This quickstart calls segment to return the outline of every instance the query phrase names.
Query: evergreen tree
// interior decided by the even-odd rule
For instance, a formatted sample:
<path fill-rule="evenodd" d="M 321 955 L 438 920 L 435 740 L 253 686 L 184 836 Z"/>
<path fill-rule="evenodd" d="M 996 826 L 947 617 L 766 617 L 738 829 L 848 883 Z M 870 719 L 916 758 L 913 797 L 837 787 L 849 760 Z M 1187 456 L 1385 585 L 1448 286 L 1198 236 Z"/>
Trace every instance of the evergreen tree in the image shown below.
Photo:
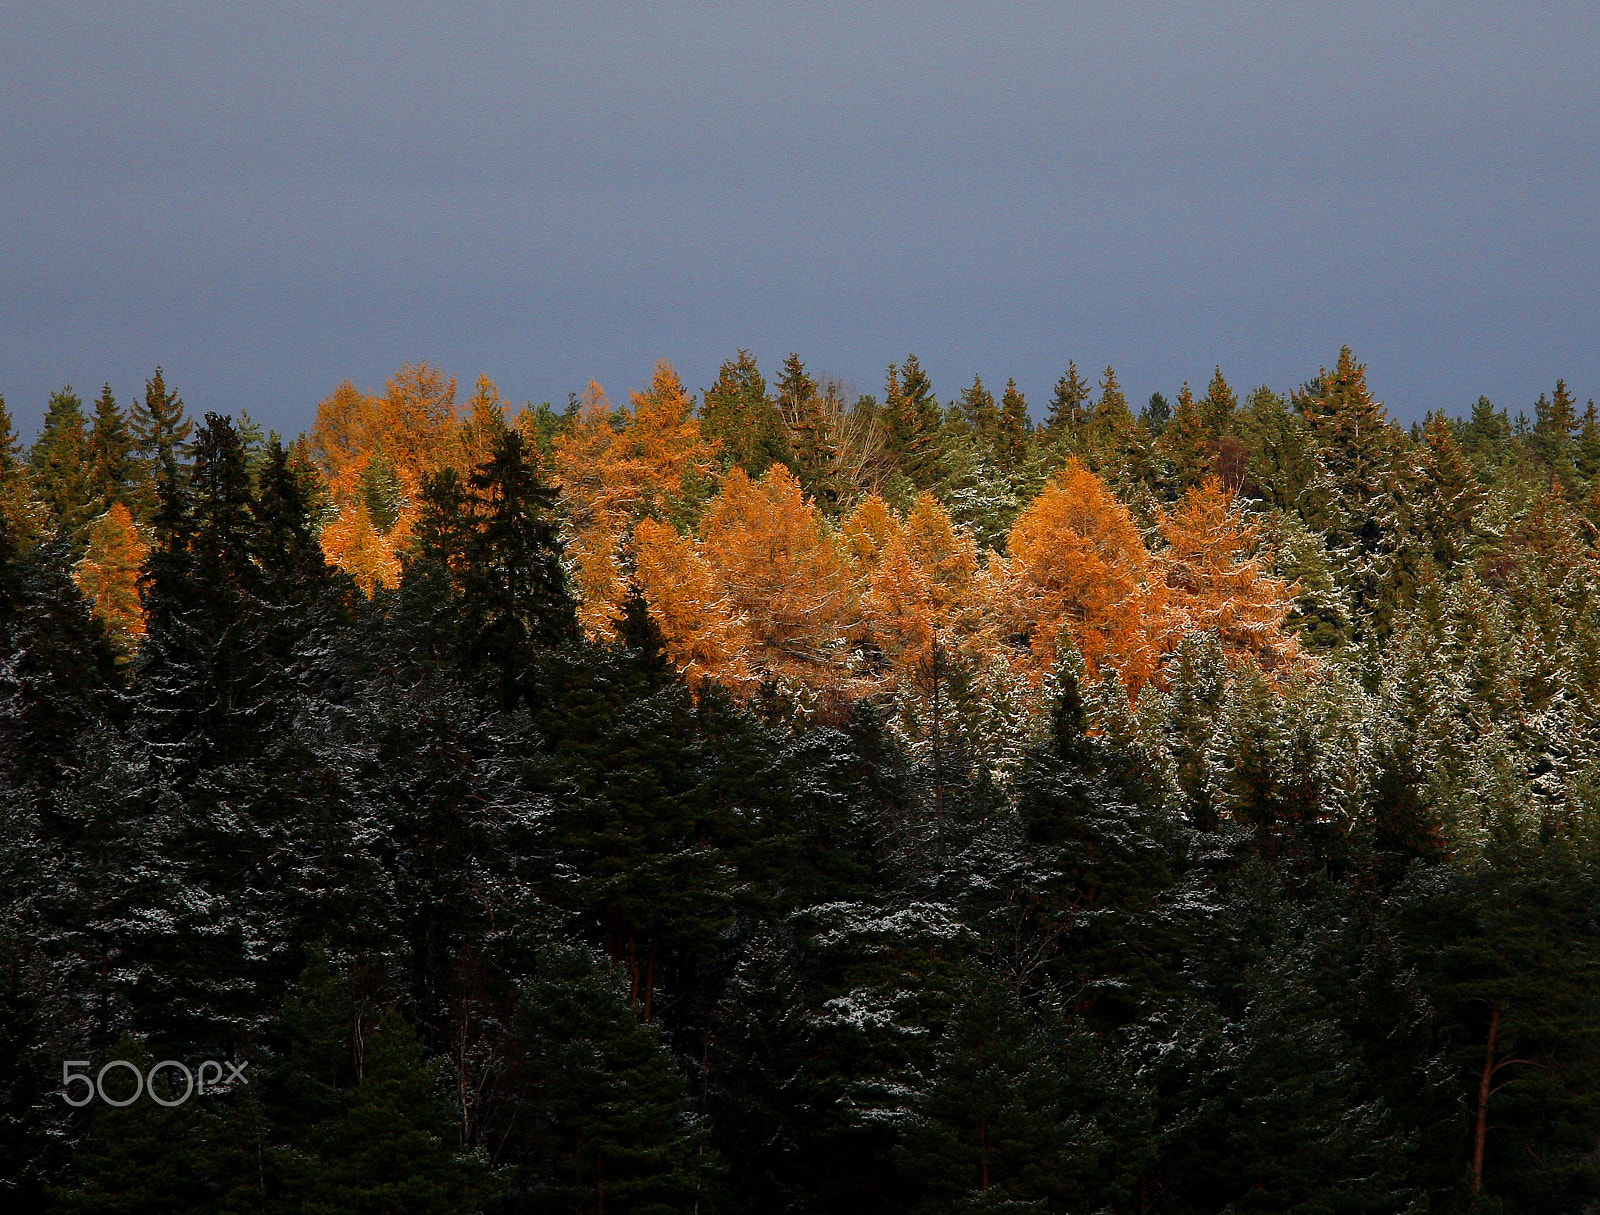
<path fill-rule="evenodd" d="M 1140 412 L 1139 418 L 1151 435 L 1159 438 L 1173 415 L 1171 406 L 1163 394 L 1158 391 L 1153 393 Z"/>
<path fill-rule="evenodd" d="M 87 446 L 87 457 L 91 465 L 90 482 L 98 513 L 103 513 L 115 502 L 137 506 L 139 483 L 142 471 L 134 457 L 135 443 L 125 416 L 117 404 L 108 383 L 95 403 L 95 411 Z"/>
<path fill-rule="evenodd" d="M 839 437 L 836 422 L 814 381 L 795 352 L 784 361 L 783 374 L 778 386 L 777 407 L 788 429 L 788 444 L 794 458 L 787 463 L 793 467 L 805 493 L 826 510 L 837 504 L 843 492 L 839 467 Z"/>
<path fill-rule="evenodd" d="M 996 464 L 1003 473 L 1014 475 L 1026 467 L 1033 428 L 1025 397 L 1017 388 L 1014 379 L 1008 381 L 1003 395 L 996 440 Z"/>
<path fill-rule="evenodd" d="M 88 522 L 99 513 L 89 456 L 87 426 L 81 400 L 68 386 L 52 394 L 40 434 L 29 455 L 34 485 L 39 498 L 46 508 L 54 534 L 80 552 Z"/>
<path fill-rule="evenodd" d="M 1091 398 L 1090 385 L 1080 377 L 1074 361 L 1069 361 L 1068 371 L 1056 384 L 1043 431 L 1054 441 L 1059 442 L 1064 439 L 1075 440 L 1089 416 L 1088 404 Z"/>
<path fill-rule="evenodd" d="M 1577 479 L 1573 440 L 1579 430 L 1579 420 L 1576 413 L 1576 403 L 1564 380 L 1558 380 L 1554 391 L 1549 398 L 1541 394 L 1536 405 L 1536 420 L 1528 441 L 1530 450 L 1546 471 L 1571 493 Z"/>
<path fill-rule="evenodd" d="M 535 648 L 560 646 L 577 640 L 577 617 L 562 565 L 559 533 L 552 514 L 555 493 L 542 483 L 518 432 L 509 430 L 499 438 L 489 461 L 474 471 L 469 480 L 471 510 L 460 551 L 460 603 L 467 662 L 472 669 L 488 669 L 496 680 L 502 705 L 509 711 L 526 692 Z"/>
<path fill-rule="evenodd" d="M 780 463 L 796 471 L 796 459 L 780 407 L 767 397 L 767 384 L 750 352 L 740 349 L 735 359 L 722 363 L 716 383 L 705 392 L 700 413 L 702 429 L 709 438 L 721 444 L 721 457 L 725 467 L 739 466 L 752 478 L 760 478 L 773 463 Z M 802 438 L 811 438 L 809 431 L 801 431 Z"/>
<path fill-rule="evenodd" d="M 887 446 L 899 472 L 905 477 L 913 490 L 929 490 L 939 483 L 947 471 L 942 427 L 943 416 L 928 379 L 915 355 L 908 355 L 903 367 L 890 367 L 886 384 Z"/>
<path fill-rule="evenodd" d="M 690 1210 L 703 1200 L 716 1165 L 688 1101 L 687 1086 L 656 1028 L 639 1020 L 611 972 L 585 949 L 554 945 L 539 954 L 537 975 L 524 987 L 516 1023 L 520 1063 L 516 1076 L 528 1114 L 513 1153 L 519 1167 L 513 1191 L 532 1210 L 575 1213 L 602 1209 L 619 1213 Z"/>
<path fill-rule="evenodd" d="M 182 400 L 166 387 L 161 367 L 157 367 L 152 377 L 147 381 L 142 402 L 136 401 L 131 409 L 130 426 L 148 470 L 147 481 L 152 485 L 163 478 L 175 480 L 187 453 L 185 443 L 194 431 L 193 421 L 186 417 Z M 148 512 L 156 509 L 157 504 L 153 499 L 144 504 Z"/>

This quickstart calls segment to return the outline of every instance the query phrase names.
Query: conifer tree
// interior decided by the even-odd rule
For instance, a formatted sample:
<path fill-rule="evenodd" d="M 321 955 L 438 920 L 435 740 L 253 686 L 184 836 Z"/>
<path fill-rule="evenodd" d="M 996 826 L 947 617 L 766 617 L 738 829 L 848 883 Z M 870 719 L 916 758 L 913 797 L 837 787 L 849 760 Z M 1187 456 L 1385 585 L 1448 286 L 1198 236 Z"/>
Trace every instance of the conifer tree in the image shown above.
<path fill-rule="evenodd" d="M 47 510 L 53 532 L 76 551 L 80 551 L 89 521 L 98 514 L 88 447 L 88 437 L 81 399 L 68 386 L 52 394 L 40 434 L 29 455 L 33 482 L 37 495 Z"/>
<path fill-rule="evenodd" d="M 750 352 L 741 348 L 734 359 L 722 363 L 716 383 L 704 393 L 700 416 L 703 431 L 712 441 L 720 443 L 724 468 L 737 465 L 753 478 L 759 478 L 775 461 L 795 469 L 795 456 L 780 408 L 767 395 L 767 384 Z M 802 440 L 812 439 L 815 423 L 808 419 L 799 434 Z M 803 385 L 792 384 L 792 393 L 804 397 Z M 785 363 L 785 381 L 790 377 L 789 363 Z M 797 420 L 803 411 L 795 410 Z"/>
<path fill-rule="evenodd" d="M 1026 466 L 1033 425 L 1028 413 L 1026 398 L 1016 387 L 1014 379 L 1009 379 L 1003 394 L 997 429 L 996 452 L 996 465 L 1003 473 L 1014 476 Z"/>
<path fill-rule="evenodd" d="M 973 384 L 961 393 L 952 410 L 952 418 L 982 451 L 994 448 L 999 432 L 1000 416 L 992 394 L 984 386 L 980 376 L 975 375 Z"/>
<path fill-rule="evenodd" d="M 499 438 L 489 461 L 474 471 L 467 485 L 471 491 L 457 555 L 463 638 L 468 666 L 492 673 L 502 706 L 509 711 L 526 692 L 536 650 L 577 641 L 577 618 L 562 566 L 559 533 L 552 513 L 556 494 L 540 480 L 519 432 L 508 429 Z"/>
<path fill-rule="evenodd" d="M 1456 438 L 1449 421 L 1441 414 L 1430 414 L 1422 430 L 1421 471 L 1427 491 L 1420 502 L 1420 525 L 1428 538 L 1433 560 L 1441 571 L 1450 572 L 1471 559 L 1475 549 L 1473 531 L 1475 517 L 1484 500 L 1483 490 Z"/>
<path fill-rule="evenodd" d="M 524 987 L 516 1023 L 521 1064 L 516 1075 L 529 1111 L 523 1141 L 514 1149 L 521 1167 L 515 1188 L 540 1197 L 539 1210 L 574 1213 L 603 1209 L 621 1214 L 694 1209 L 716 1166 L 688 1102 L 687 1085 L 654 1025 L 640 1021 L 612 972 L 583 948 L 554 946 L 540 953 L 537 975 Z"/>
<path fill-rule="evenodd" d="M 1158 451 L 1171 466 L 1173 489 L 1180 492 L 1202 481 L 1212 464 L 1215 437 L 1206 425 L 1204 414 L 1193 396 L 1188 383 L 1183 382 L 1171 419 L 1162 431 Z"/>
<path fill-rule="evenodd" d="M 908 356 L 903 366 L 889 368 L 886 388 L 887 440 L 891 456 L 913 490 L 933 489 L 947 472 L 942 428 L 943 416 L 929 380 L 913 353 Z"/>
<path fill-rule="evenodd" d="M 1600 473 L 1600 418 L 1596 412 L 1595 402 L 1590 400 L 1582 417 L 1574 456 L 1579 477 L 1585 482 L 1592 484 Z"/>
<path fill-rule="evenodd" d="M 163 476 L 174 477 L 187 454 L 185 443 L 193 432 L 193 422 L 185 416 L 183 400 L 167 388 L 161 367 L 157 367 L 151 379 L 147 381 L 142 402 L 135 402 L 131 410 L 130 427 L 149 471 L 148 480 L 152 484 Z"/>
<path fill-rule="evenodd" d="M 91 465 L 90 481 L 100 514 L 116 502 L 137 507 L 140 493 L 141 468 L 135 458 L 136 444 L 125 417 L 107 383 L 95 403 L 95 411 L 87 445 L 87 456 Z"/>
<path fill-rule="evenodd" d="M 137 588 L 139 573 L 148 549 L 138 532 L 126 506 L 118 500 L 90 526 L 85 556 L 74 570 L 74 580 L 92 606 L 92 612 L 104 625 L 109 636 L 125 654 L 131 655 L 145 631 L 143 615 Z"/>
<path fill-rule="evenodd" d="M 5 405 L 4 398 L 0 396 L 0 527 L 9 525 L 11 542 L 19 550 L 31 547 L 43 529 L 43 510 L 34 497 L 27 462 L 11 416 Z"/>
<path fill-rule="evenodd" d="M 1074 440 L 1089 417 L 1088 403 L 1091 397 L 1090 385 L 1080 377 L 1074 361 L 1070 361 L 1067 373 L 1058 380 L 1048 411 L 1044 431 L 1053 441 Z"/>
<path fill-rule="evenodd" d="M 1152 436 L 1159 438 L 1173 415 L 1171 406 L 1163 394 L 1158 391 L 1153 393 L 1140 412 L 1139 419 Z"/>
<path fill-rule="evenodd" d="M 1218 365 L 1208 386 L 1206 395 L 1198 404 L 1202 423 L 1213 436 L 1219 437 L 1231 432 L 1234 427 L 1238 404 L 1238 397 L 1226 380 Z"/>
<path fill-rule="evenodd" d="M 1558 380 L 1554 391 L 1548 398 L 1542 393 L 1536 404 L 1536 420 L 1528 441 L 1530 449 L 1549 475 L 1554 477 L 1569 493 L 1575 487 L 1577 475 L 1572 442 L 1579 428 L 1575 401 L 1564 380 Z"/>
<path fill-rule="evenodd" d="M 797 353 L 791 353 L 785 360 L 778 388 L 777 407 L 787 428 L 787 445 L 793 457 L 783 462 L 794 471 L 807 495 L 827 510 L 837 503 L 844 488 L 839 481 L 839 437 L 835 419 L 827 408 L 815 381 L 807 372 Z M 773 461 L 769 461 L 760 474 L 748 474 L 754 477 L 765 474 Z"/>

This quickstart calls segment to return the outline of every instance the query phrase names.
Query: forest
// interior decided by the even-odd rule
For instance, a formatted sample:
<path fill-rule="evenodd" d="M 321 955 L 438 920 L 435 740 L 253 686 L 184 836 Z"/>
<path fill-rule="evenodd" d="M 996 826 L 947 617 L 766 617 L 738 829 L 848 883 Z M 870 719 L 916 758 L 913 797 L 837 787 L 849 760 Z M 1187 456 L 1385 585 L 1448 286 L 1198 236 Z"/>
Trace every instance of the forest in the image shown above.
<path fill-rule="evenodd" d="M 341 383 L 296 439 L 185 404 L 158 369 L 135 400 L 55 392 L 32 445 L 0 411 L 0 1204 L 14 1212 L 946 1213 L 1581 1212 L 1600 1206 L 1600 423 L 1560 381 L 1515 414 L 1491 401 L 1397 425 L 1349 348 L 1293 390 L 1238 390 L 1223 376 L 1130 404 L 1111 368 L 1088 378 L 1071 363 L 1047 402 L 974 381 L 942 398 L 912 355 L 867 396 L 788 357 L 772 379 L 742 350 L 698 393 L 665 360 L 624 405 L 593 383 L 564 404 L 512 407 L 484 376 L 467 391 L 436 365 L 406 364 L 377 392 Z"/>

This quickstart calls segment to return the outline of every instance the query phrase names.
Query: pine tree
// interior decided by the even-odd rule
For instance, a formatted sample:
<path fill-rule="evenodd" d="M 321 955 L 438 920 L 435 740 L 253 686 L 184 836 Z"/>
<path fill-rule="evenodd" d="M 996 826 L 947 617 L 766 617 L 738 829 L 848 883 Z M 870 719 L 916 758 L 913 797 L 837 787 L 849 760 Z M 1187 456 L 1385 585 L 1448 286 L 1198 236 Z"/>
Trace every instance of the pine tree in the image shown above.
<path fill-rule="evenodd" d="M 1025 397 L 1017 388 L 1014 379 L 1008 381 L 1002 400 L 996 444 L 996 465 L 1005 474 L 1014 476 L 1026 468 L 1033 429 Z"/>
<path fill-rule="evenodd" d="M 1206 395 L 1198 404 L 1202 422 L 1211 435 L 1220 437 L 1233 431 L 1238 405 L 1237 396 L 1226 380 L 1218 365 L 1208 386 Z"/>
<path fill-rule="evenodd" d="M 174 759 L 192 762 L 231 756 L 256 741 L 265 692 L 277 676 L 271 656 L 255 644 L 260 640 L 262 572 L 255 558 L 255 501 L 243 447 L 229 419 L 209 412 L 195 438 L 193 468 L 186 476 L 167 463 L 158 488 L 161 505 L 152 525 L 154 543 L 139 582 L 148 632 L 136 668 L 140 688 L 138 712 L 149 739 Z"/>
<path fill-rule="evenodd" d="M 1421 471 L 1427 490 L 1420 503 L 1420 525 L 1428 539 L 1433 560 L 1441 571 L 1448 572 L 1471 560 L 1475 549 L 1473 531 L 1475 517 L 1484 500 L 1483 490 L 1455 437 L 1454 430 L 1443 414 L 1430 414 L 1422 430 Z"/>
<path fill-rule="evenodd" d="M 1059 442 L 1064 439 L 1075 442 L 1089 416 L 1088 404 L 1091 397 L 1090 385 L 1080 377 L 1074 362 L 1070 361 L 1068 371 L 1057 383 L 1043 430 L 1052 440 Z"/>
<path fill-rule="evenodd" d="M 890 367 L 886 386 L 887 445 L 898 469 L 913 490 L 933 489 L 947 472 L 943 430 L 943 415 L 926 374 L 913 353 L 900 368 Z"/>
<path fill-rule="evenodd" d="M 489 461 L 474 471 L 468 483 L 471 494 L 457 561 L 465 657 L 470 668 L 487 671 L 495 681 L 502 706 L 509 711 L 528 691 L 527 681 L 536 651 L 577 641 L 577 617 L 561 563 L 561 543 L 553 512 L 556 494 L 539 479 L 520 433 L 509 429 L 500 436 Z"/>
<path fill-rule="evenodd" d="M 981 450 L 993 449 L 997 439 L 1000 423 L 1000 415 L 992 395 L 984 386 L 980 376 L 975 375 L 973 384 L 962 392 L 953 406 L 951 421 L 962 428 L 963 432 L 975 442 Z"/>
<path fill-rule="evenodd" d="M 1200 483 L 1212 465 L 1215 437 L 1206 425 L 1204 416 L 1186 381 L 1180 389 L 1177 403 L 1170 420 L 1163 430 L 1157 449 L 1172 468 L 1172 487 L 1179 492 Z"/>
<path fill-rule="evenodd" d="M 414 1030 L 392 1007 L 379 1021 L 363 1053 L 361 1079 L 348 1096 L 344 1110 L 315 1129 L 309 1139 L 317 1162 L 297 1178 L 302 1210 L 311 1215 L 335 1215 L 352 1210 L 426 1212 L 448 1215 L 475 1213 L 500 1187 L 482 1160 L 453 1150 L 449 1110 L 439 1091 L 438 1067 L 430 1065 Z"/>
<path fill-rule="evenodd" d="M 81 740 L 89 730 L 115 717 L 121 683 L 115 648 L 66 573 L 70 555 L 59 542 L 35 544 L 24 553 L 15 541 L 12 521 L 0 513 L 0 717 L 7 725 L 0 733 L 0 778 L 19 788 L 54 786 L 73 765 Z"/>
<path fill-rule="evenodd" d="M 1574 489 L 1577 477 L 1573 446 L 1573 440 L 1579 429 L 1579 422 L 1576 412 L 1576 403 L 1564 380 L 1558 380 L 1554 392 L 1548 399 L 1542 393 L 1536 404 L 1536 421 L 1528 441 L 1530 449 L 1549 475 L 1554 477 L 1569 493 Z"/>
<path fill-rule="evenodd" d="M 1140 412 L 1139 419 L 1153 437 L 1159 438 L 1172 416 L 1171 405 L 1160 391 L 1153 393 Z"/>
<path fill-rule="evenodd" d="M 521 1139 L 511 1150 L 520 1165 L 515 1190 L 540 1197 L 539 1210 L 575 1213 L 603 1209 L 621 1214 L 693 1209 L 713 1175 L 714 1161 L 690 1106 L 685 1082 L 655 1026 L 640 1021 L 613 972 L 585 949 L 555 945 L 539 954 L 537 975 L 523 989 L 516 1024 L 520 1061 L 516 1078 L 528 1113 Z"/>

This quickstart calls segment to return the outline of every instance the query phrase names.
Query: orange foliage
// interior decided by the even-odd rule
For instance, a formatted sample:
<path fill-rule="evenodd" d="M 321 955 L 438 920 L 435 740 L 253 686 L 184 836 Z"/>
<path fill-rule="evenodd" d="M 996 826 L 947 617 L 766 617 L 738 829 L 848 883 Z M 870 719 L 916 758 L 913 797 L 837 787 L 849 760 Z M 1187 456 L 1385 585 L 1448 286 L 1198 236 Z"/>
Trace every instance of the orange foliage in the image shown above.
<path fill-rule="evenodd" d="M 903 677 L 929 656 L 936 638 L 945 646 L 974 652 L 982 648 L 986 637 L 984 605 L 978 581 L 980 566 L 975 541 L 955 527 L 944 507 L 929 493 L 920 493 L 904 526 L 891 535 L 871 572 L 863 604 L 868 630 L 896 672 Z"/>
<path fill-rule="evenodd" d="M 635 528 L 633 548 L 637 579 L 665 640 L 669 658 L 691 684 L 709 676 L 736 688 L 749 682 L 748 652 L 751 645 L 742 621 L 731 612 L 716 570 L 699 554 L 693 541 L 664 524 L 645 518 Z"/>
<path fill-rule="evenodd" d="M 783 465 L 773 465 L 760 482 L 752 482 L 740 468 L 733 468 L 704 516 L 702 554 L 720 578 L 731 613 L 743 619 L 753 644 L 751 662 L 755 666 L 814 685 L 837 683 L 847 675 L 846 641 L 854 628 L 855 577 L 828 533 L 821 512 L 803 493 L 793 474 Z"/>
<path fill-rule="evenodd" d="M 145 633 L 144 617 L 137 589 L 139 570 L 148 552 L 127 508 L 120 502 L 116 502 L 89 528 L 87 553 L 74 572 L 74 581 L 91 604 L 93 614 L 104 622 L 109 633 L 131 652 Z"/>
<path fill-rule="evenodd" d="M 1143 586 L 1150 558 L 1130 512 L 1099 479 L 1074 459 L 1017 519 L 1008 538 L 1009 564 L 998 586 L 997 613 L 1012 630 L 1028 638 L 1035 674 L 1040 676 L 1055 663 L 1060 632 L 1069 632 L 1092 675 L 1103 665 L 1116 666 L 1134 694 L 1153 671 L 1156 656 L 1146 626 L 1146 617 L 1160 608 Z"/>
<path fill-rule="evenodd" d="M 428 474 L 447 466 L 468 472 L 484 442 L 482 432 L 499 402 L 498 393 L 486 377 L 479 378 L 472 416 L 464 427 L 457 418 L 455 380 L 426 362 L 405 364 L 387 383 L 384 397 L 369 397 L 346 380 L 320 406 L 311 434 L 312 457 L 328 479 L 330 503 L 335 515 L 321 533 L 325 559 L 350 573 L 370 596 L 378 587 L 397 584 L 401 554 L 410 537 L 421 487 Z M 368 479 L 381 471 L 389 473 L 396 488 L 393 524 L 385 528 L 375 522 L 368 495 Z"/>
<path fill-rule="evenodd" d="M 626 590 L 619 559 L 629 527 L 640 518 L 664 518 L 684 492 L 686 478 L 709 473 L 718 445 L 704 438 L 677 373 L 665 359 L 657 363 L 650 391 L 632 394 L 632 413 L 614 413 L 601 386 L 591 381 L 575 426 L 555 444 L 555 474 L 568 506 L 568 541 L 582 598 L 579 618 L 590 635 L 610 636 Z"/>
<path fill-rule="evenodd" d="M 1265 555 L 1256 553 L 1259 527 L 1247 522 L 1217 478 L 1209 477 L 1199 486 L 1190 489 L 1181 503 L 1161 520 L 1160 529 L 1169 546 L 1157 559 L 1178 634 L 1183 630 L 1215 630 L 1230 657 L 1254 656 L 1265 671 L 1297 656 L 1299 638 L 1282 630 L 1298 587 L 1264 574 Z"/>
<path fill-rule="evenodd" d="M 900 522 L 879 494 L 872 491 L 842 521 L 839 528 L 839 538 L 844 552 L 858 572 L 868 574 L 875 568 L 892 541 L 899 537 L 901 530 Z"/>
<path fill-rule="evenodd" d="M 363 475 L 367 470 L 370 456 L 364 455 L 350 463 L 329 485 L 329 496 L 338 513 L 322 528 L 321 543 L 326 561 L 351 575 L 363 592 L 370 597 L 380 587 L 392 587 L 398 584 L 401 566 L 400 555 L 410 538 L 414 509 L 403 509 L 393 528 L 383 534 L 374 526 L 363 492 Z"/>

